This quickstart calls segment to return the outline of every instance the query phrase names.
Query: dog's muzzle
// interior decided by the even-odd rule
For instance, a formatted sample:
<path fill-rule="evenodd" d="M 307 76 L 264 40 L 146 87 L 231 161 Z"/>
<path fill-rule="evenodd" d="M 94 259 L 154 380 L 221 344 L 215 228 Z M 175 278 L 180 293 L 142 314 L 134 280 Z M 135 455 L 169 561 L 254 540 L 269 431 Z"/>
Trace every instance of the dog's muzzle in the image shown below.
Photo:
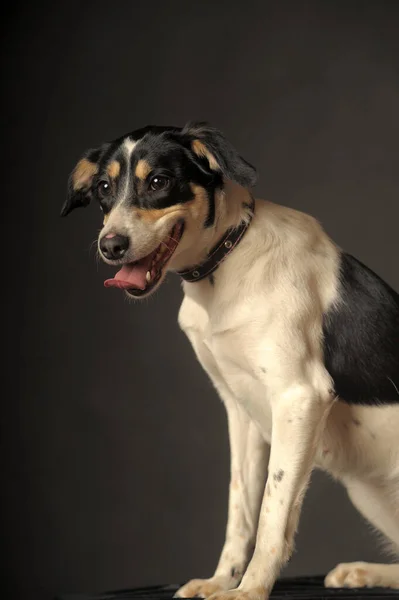
<path fill-rule="evenodd" d="M 125 290 L 130 294 L 134 296 L 143 296 L 150 292 L 162 278 L 166 267 L 177 247 L 183 234 L 184 226 L 183 221 L 179 221 L 173 228 L 167 238 L 160 243 L 151 253 L 137 261 L 124 264 L 120 270 L 116 273 L 115 277 L 104 282 L 105 287 L 114 287 Z"/>

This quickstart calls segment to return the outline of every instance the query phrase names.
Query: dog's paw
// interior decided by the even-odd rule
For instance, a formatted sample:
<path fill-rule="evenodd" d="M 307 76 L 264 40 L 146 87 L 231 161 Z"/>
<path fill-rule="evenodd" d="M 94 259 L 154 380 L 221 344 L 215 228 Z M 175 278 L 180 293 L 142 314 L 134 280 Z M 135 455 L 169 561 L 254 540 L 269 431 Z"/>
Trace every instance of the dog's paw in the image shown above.
<path fill-rule="evenodd" d="M 195 579 L 191 580 L 179 589 L 174 596 L 176 598 L 191 598 L 196 597 L 207 598 L 216 592 L 220 592 L 229 589 L 229 582 L 227 578 L 219 577 L 213 577 L 208 579 Z"/>
<path fill-rule="evenodd" d="M 399 588 L 399 569 L 398 565 L 386 565 L 361 562 L 354 562 L 352 563 L 342 563 L 336 566 L 326 577 L 324 582 L 326 587 L 331 587 L 335 588 L 344 587 L 356 588 L 367 587 L 384 587 Z"/>
<path fill-rule="evenodd" d="M 267 600 L 268 596 L 264 588 L 256 588 L 248 590 L 238 589 L 235 589 L 223 592 L 217 592 L 210 596 L 208 600 Z"/>

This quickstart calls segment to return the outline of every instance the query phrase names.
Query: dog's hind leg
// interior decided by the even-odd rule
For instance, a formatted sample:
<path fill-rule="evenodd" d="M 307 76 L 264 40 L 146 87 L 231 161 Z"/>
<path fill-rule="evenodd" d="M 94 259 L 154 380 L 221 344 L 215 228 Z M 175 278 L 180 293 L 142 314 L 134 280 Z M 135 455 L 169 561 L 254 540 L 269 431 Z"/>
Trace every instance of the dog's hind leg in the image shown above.
<path fill-rule="evenodd" d="M 245 571 L 253 550 L 255 543 L 261 500 L 263 495 L 267 473 L 267 467 L 269 455 L 269 447 L 260 434 L 257 428 L 223 385 L 215 383 L 220 395 L 223 399 L 227 411 L 231 459 L 231 474 L 229 494 L 228 517 L 225 542 L 216 571 L 211 579 L 193 579 L 186 584 L 177 592 L 176 597 L 192 597 L 197 596 L 206 597 L 217 591 L 223 591 L 236 587 Z"/>
<path fill-rule="evenodd" d="M 354 505 L 369 522 L 390 541 L 398 553 L 399 547 L 399 480 L 395 479 L 380 485 L 368 482 L 351 482 L 348 486 L 348 493 Z M 382 587 L 399 588 L 399 564 L 383 564 L 359 562 L 340 563 L 326 576 L 325 583 L 326 587 Z"/>

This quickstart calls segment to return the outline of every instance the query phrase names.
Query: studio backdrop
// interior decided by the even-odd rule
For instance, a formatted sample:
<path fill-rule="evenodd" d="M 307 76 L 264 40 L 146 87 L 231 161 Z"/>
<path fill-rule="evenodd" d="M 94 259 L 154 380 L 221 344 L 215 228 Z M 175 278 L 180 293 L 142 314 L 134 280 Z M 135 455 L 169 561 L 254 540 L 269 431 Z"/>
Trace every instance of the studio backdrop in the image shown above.
<path fill-rule="evenodd" d="M 11 598 L 50 599 L 55 592 L 110 589 L 184 580 L 211 575 L 224 539 L 229 472 L 228 438 L 224 409 L 176 322 L 182 293 L 178 277 L 171 275 L 156 295 L 140 303 L 129 303 L 120 292 L 102 287 L 112 270 L 96 261 L 95 240 L 103 218 L 96 204 L 63 220 L 58 215 L 65 196 L 67 177 L 84 150 L 148 124 L 182 125 L 189 119 L 207 120 L 225 133 L 242 155 L 259 169 L 256 195 L 315 215 L 339 245 L 371 267 L 398 291 L 399 147 L 399 80 L 398 5 L 394 2 L 224 2 L 60 0 L 54 3 L 14 3 L 3 25 L 3 112 L 5 137 L 2 190 L 2 242 L 4 350 L 1 473 L 3 567 Z M 285 574 L 324 573 L 340 561 L 382 559 L 377 542 L 338 484 L 316 472 L 305 502 L 295 552 Z"/>

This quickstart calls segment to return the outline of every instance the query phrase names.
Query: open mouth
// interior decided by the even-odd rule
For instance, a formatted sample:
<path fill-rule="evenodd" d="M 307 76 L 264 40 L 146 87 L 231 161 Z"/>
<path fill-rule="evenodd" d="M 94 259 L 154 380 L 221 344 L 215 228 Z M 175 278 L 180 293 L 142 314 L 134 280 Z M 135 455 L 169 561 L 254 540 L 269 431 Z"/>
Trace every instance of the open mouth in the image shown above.
<path fill-rule="evenodd" d="M 166 239 L 161 242 L 153 252 L 139 260 L 134 262 L 124 264 L 113 279 L 109 279 L 104 282 L 104 287 L 114 287 L 125 290 L 130 294 L 136 297 L 142 296 L 148 294 L 157 284 L 160 280 L 164 272 L 164 268 L 170 260 L 180 241 L 184 230 L 184 222 L 180 220 L 173 228 Z"/>

